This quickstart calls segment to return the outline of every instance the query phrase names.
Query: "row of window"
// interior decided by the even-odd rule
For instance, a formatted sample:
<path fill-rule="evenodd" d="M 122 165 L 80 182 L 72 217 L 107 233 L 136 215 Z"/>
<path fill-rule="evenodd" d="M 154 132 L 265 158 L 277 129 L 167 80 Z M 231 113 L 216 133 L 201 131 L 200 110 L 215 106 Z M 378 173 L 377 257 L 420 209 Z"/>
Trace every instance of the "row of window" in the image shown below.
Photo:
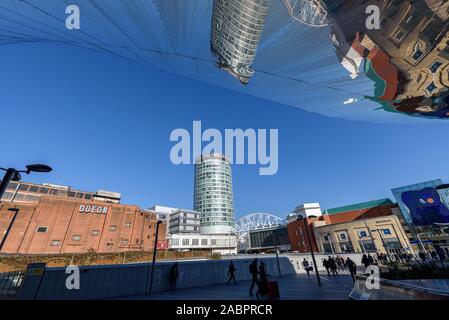
<path fill-rule="evenodd" d="M 337 233 L 339 241 L 347 241 L 348 239 L 348 237 L 346 233 L 344 232 L 339 232 L 341 233 Z M 358 232 L 359 238 L 364 238 L 368 237 L 368 232 L 363 230 Z M 380 229 L 383 234 L 383 235 L 387 235 L 387 236 L 392 234 L 390 229 L 386 228 L 382 229 Z M 323 238 L 324 241 L 329 242 L 330 240 L 329 235 L 324 235 Z"/>

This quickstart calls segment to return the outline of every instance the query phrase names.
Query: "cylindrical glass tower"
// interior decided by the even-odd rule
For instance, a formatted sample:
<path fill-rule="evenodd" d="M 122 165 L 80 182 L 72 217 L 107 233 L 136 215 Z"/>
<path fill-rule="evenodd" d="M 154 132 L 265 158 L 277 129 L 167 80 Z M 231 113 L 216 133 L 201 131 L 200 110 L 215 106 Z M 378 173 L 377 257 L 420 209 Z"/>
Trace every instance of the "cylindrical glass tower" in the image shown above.
<path fill-rule="evenodd" d="M 194 200 L 194 209 L 201 213 L 201 234 L 226 234 L 233 233 L 234 229 L 234 213 L 233 198 L 232 175 L 230 161 L 224 156 L 220 154 L 210 154 L 199 156 L 195 162 L 195 177 Z"/>
<path fill-rule="evenodd" d="M 217 66 L 226 71 L 238 79 L 242 84 L 247 84 L 254 73 L 254 71 L 251 66 L 255 58 L 257 49 L 262 33 L 271 0 L 214 0 L 211 37 L 211 48 L 212 52 L 218 59 Z"/>

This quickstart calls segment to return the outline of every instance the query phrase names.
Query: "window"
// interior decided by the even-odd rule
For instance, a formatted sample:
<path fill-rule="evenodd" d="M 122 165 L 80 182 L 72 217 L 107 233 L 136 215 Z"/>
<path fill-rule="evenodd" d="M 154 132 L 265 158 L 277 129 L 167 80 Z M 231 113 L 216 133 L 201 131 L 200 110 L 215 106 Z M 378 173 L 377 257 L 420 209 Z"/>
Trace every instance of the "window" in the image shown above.
<path fill-rule="evenodd" d="M 61 242 L 60 240 L 52 240 L 50 244 L 50 246 L 60 246 Z"/>
<path fill-rule="evenodd" d="M 128 245 L 128 242 L 130 242 L 126 239 L 122 239 L 121 241 L 122 245 Z"/>
<path fill-rule="evenodd" d="M 396 32 L 395 37 L 396 40 L 400 41 L 404 38 L 405 34 L 403 31 L 400 30 Z"/>
<path fill-rule="evenodd" d="M 217 246 L 217 240 L 215 239 L 211 239 L 211 245 L 215 246 L 216 244 Z"/>
<path fill-rule="evenodd" d="M 109 231 L 116 231 L 117 230 L 117 226 L 116 225 L 112 225 L 109 227 Z"/>
<path fill-rule="evenodd" d="M 413 60 L 418 61 L 423 55 L 425 53 L 421 50 L 420 49 L 416 49 L 413 55 L 412 54 L 412 59 L 415 59 Z"/>
<path fill-rule="evenodd" d="M 182 240 L 182 245 L 184 246 L 188 246 L 190 242 L 189 240 L 191 239 L 185 239 L 187 238 L 183 239 Z"/>
<path fill-rule="evenodd" d="M 100 233 L 100 231 L 98 230 L 92 230 L 91 233 L 92 236 L 98 236 Z"/>
<path fill-rule="evenodd" d="M 208 244 L 208 240 L 206 239 L 201 239 L 201 245 L 203 246 L 207 246 Z"/>
<path fill-rule="evenodd" d="M 132 226 L 132 222 L 125 222 L 125 225 L 124 226 L 128 228 Z"/>
<path fill-rule="evenodd" d="M 179 244 L 179 239 L 171 239 L 170 241 L 172 246 L 178 246 Z"/>
<path fill-rule="evenodd" d="M 72 191 L 69 191 L 68 193 L 68 197 L 73 197 L 71 198 L 75 197 L 76 193 Z"/>
<path fill-rule="evenodd" d="M 368 237 L 367 236 L 367 232 L 365 231 L 360 231 L 359 233 L 359 237 L 362 238 Z"/>
<path fill-rule="evenodd" d="M 199 244 L 199 239 L 192 239 L 192 246 L 198 246 Z"/>
<path fill-rule="evenodd" d="M 19 189 L 19 191 L 28 191 L 29 187 L 29 186 L 24 184 L 20 184 Z"/>
<path fill-rule="evenodd" d="M 429 68 L 432 73 L 435 73 L 438 69 L 443 63 L 439 61 L 436 61 L 432 63 L 432 64 Z"/>
<path fill-rule="evenodd" d="M 389 229 L 384 229 L 382 230 L 384 235 L 391 235 L 391 230 Z"/>
<path fill-rule="evenodd" d="M 39 193 L 44 194 L 48 194 L 49 190 L 48 188 L 42 187 L 41 187 L 39 191 Z"/>
<path fill-rule="evenodd" d="M 73 241 L 80 241 L 81 239 L 81 235 L 73 235 L 72 238 Z"/>
<path fill-rule="evenodd" d="M 339 234 L 340 240 L 347 240 L 347 237 L 345 233 L 341 233 Z"/>
<path fill-rule="evenodd" d="M 37 193 L 39 188 L 36 186 L 31 186 L 29 190 L 29 192 L 36 193 Z"/>
<path fill-rule="evenodd" d="M 37 232 L 42 233 L 46 233 L 48 231 L 48 227 L 46 226 L 38 226 L 37 231 Z"/>
<path fill-rule="evenodd" d="M 437 87 L 434 82 L 432 82 L 424 89 L 429 93 L 427 94 L 432 94 L 434 90 L 435 91 L 437 88 Z"/>
<path fill-rule="evenodd" d="M 327 242 L 329 241 L 329 236 L 325 235 L 324 237 L 323 235 L 323 240 Z"/>

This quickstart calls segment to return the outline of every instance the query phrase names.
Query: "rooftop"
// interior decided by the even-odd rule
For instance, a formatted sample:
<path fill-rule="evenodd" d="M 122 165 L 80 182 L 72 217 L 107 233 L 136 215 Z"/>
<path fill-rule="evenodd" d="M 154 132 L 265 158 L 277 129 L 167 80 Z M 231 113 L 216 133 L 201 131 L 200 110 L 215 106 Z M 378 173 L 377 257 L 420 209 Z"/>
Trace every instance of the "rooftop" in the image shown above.
<path fill-rule="evenodd" d="M 385 198 L 383 199 L 375 200 L 371 201 L 354 204 L 338 207 L 325 210 L 324 214 L 336 214 L 338 213 L 352 211 L 364 209 L 371 208 L 388 205 L 392 205 L 393 203 L 389 198 Z"/>

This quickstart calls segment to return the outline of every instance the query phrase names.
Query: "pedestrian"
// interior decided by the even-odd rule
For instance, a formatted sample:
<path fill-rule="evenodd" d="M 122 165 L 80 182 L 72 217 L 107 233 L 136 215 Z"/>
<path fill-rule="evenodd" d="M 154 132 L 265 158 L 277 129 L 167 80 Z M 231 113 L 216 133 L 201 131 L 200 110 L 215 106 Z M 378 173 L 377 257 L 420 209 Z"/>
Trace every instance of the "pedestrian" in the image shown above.
<path fill-rule="evenodd" d="M 172 267 L 171 266 L 170 273 L 170 282 L 169 280 L 170 286 L 170 290 L 176 290 L 176 284 L 178 276 L 178 264 L 176 261 Z"/>
<path fill-rule="evenodd" d="M 369 265 L 374 265 L 375 263 L 374 259 L 369 253 L 368 256 Z"/>
<path fill-rule="evenodd" d="M 329 267 L 330 268 L 328 260 L 327 261 L 324 257 L 322 260 L 323 265 L 327 272 L 328 276 L 332 275 L 330 273 Z"/>
<path fill-rule="evenodd" d="M 302 262 L 304 269 L 307 273 L 308 277 L 310 277 L 310 267 L 311 269 L 309 261 L 304 258 L 303 262 Z"/>
<path fill-rule="evenodd" d="M 333 276 L 338 276 L 337 265 L 335 259 L 330 256 L 329 255 L 328 260 L 329 267 L 332 272 Z"/>
<path fill-rule="evenodd" d="M 350 272 L 351 276 L 353 280 L 354 283 L 355 281 L 355 276 L 357 271 L 357 267 L 355 263 L 348 257 L 347 256 L 346 265 Z"/>
<path fill-rule="evenodd" d="M 233 280 L 235 285 L 237 284 L 235 277 L 235 271 L 237 270 L 234 265 L 232 261 L 231 261 L 228 268 L 228 272 L 227 272 L 229 277 L 227 281 L 227 284 L 228 286 L 232 279 Z"/>
<path fill-rule="evenodd" d="M 364 265 L 365 269 L 369 267 L 370 266 L 370 262 L 366 254 L 363 254 L 362 259 L 362 264 Z"/>
<path fill-rule="evenodd" d="M 251 287 L 250 285 L 249 294 L 251 296 L 253 296 L 253 290 L 255 283 L 257 286 L 257 277 L 258 273 L 257 266 L 257 258 L 253 260 L 249 267 L 249 272 L 252 278 Z"/>
<path fill-rule="evenodd" d="M 256 297 L 259 298 L 260 295 L 265 296 L 268 292 L 268 282 L 267 278 L 268 274 L 266 274 L 265 266 L 263 262 L 260 263 L 258 274 L 259 272 L 259 277 L 258 288 L 256 293 Z"/>

